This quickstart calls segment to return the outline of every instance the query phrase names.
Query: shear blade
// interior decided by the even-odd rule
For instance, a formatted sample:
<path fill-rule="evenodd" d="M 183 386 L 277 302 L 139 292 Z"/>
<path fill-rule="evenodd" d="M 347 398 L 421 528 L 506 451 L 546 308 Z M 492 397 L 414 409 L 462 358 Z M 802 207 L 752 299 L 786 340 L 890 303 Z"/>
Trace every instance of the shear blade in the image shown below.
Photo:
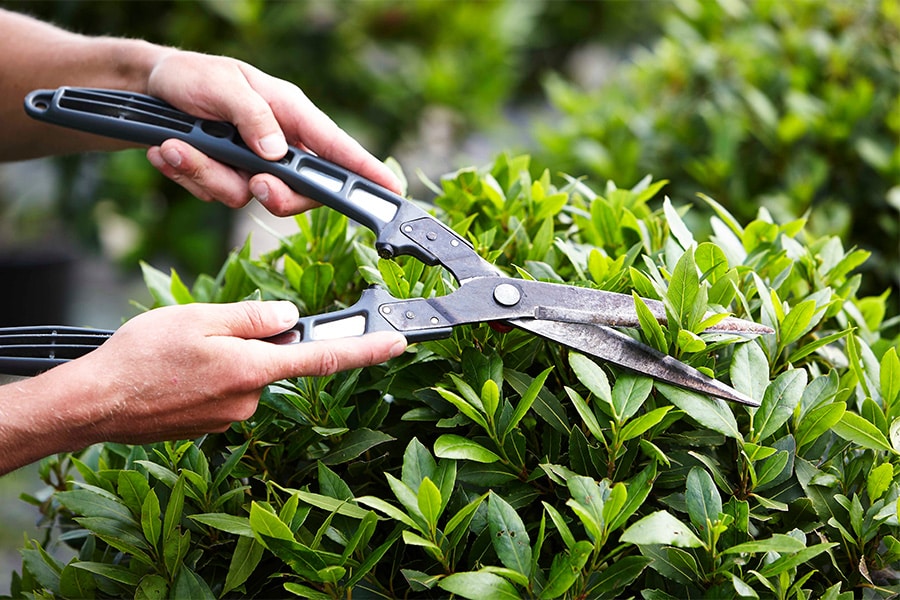
<path fill-rule="evenodd" d="M 648 376 L 697 392 L 755 407 L 759 406 L 758 402 L 725 384 L 672 357 L 659 352 L 624 334 L 608 327 L 541 320 L 516 319 L 508 321 L 513 325 L 550 340 L 563 344 L 586 354 Z"/>

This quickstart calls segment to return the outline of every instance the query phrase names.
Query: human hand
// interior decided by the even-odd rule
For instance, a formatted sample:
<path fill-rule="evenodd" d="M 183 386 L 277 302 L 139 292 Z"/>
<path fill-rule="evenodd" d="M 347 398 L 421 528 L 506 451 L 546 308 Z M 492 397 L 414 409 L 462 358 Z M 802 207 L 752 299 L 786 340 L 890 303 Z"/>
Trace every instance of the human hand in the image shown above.
<path fill-rule="evenodd" d="M 234 124 L 249 147 L 266 159 L 277 160 L 285 156 L 289 144 L 308 150 L 398 193 L 401 186 L 395 175 L 311 102 L 297 86 L 269 75 L 243 62 L 229 58 L 182 51 L 174 51 L 162 56 L 150 73 L 147 93 L 164 99 L 176 107 L 199 117 L 227 121 Z M 148 150 L 148 160 L 159 170 L 202 200 L 217 200 L 233 208 L 243 207 L 254 197 L 275 216 L 289 216 L 313 207 L 318 204 L 294 192 L 276 177 L 266 174 L 249 175 L 214 161 L 184 142 L 172 139 Z"/>
<path fill-rule="evenodd" d="M 134 443 L 193 438 L 205 433 L 226 430 L 232 422 L 245 420 L 255 412 L 262 389 L 269 383 L 292 376 L 319 375 L 380 363 L 403 352 L 407 343 L 401 334 L 378 333 L 360 337 L 280 346 L 260 339 L 285 331 L 297 321 L 297 308 L 289 302 L 244 302 L 216 305 L 195 304 L 160 308 L 140 315 L 125 324 L 100 348 L 80 359 L 49 371 L 66 377 L 73 389 L 90 389 L 81 406 L 69 406 L 69 427 L 82 430 L 79 448 L 99 441 Z"/>

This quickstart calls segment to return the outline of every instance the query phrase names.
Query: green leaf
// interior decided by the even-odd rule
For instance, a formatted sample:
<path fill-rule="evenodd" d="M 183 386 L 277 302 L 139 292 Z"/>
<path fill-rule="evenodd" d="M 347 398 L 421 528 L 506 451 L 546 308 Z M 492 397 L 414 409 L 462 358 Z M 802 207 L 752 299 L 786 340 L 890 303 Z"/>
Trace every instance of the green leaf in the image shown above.
<path fill-rule="evenodd" d="M 592 593 L 599 597 L 614 598 L 620 597 L 624 588 L 634 582 L 652 560 L 648 558 L 639 556 L 628 556 L 616 560 L 600 573 L 597 577 L 592 579 Z"/>
<path fill-rule="evenodd" d="M 180 569 L 172 587 L 171 594 L 172 598 L 189 598 L 192 600 L 215 600 L 215 596 L 210 589 L 206 582 L 195 572 L 189 568 L 185 567 Z"/>
<path fill-rule="evenodd" d="M 869 501 L 873 503 L 885 493 L 893 481 L 893 465 L 889 463 L 884 463 L 871 469 L 867 478 L 867 489 Z"/>
<path fill-rule="evenodd" d="M 722 501 L 719 493 L 712 478 L 706 470 L 698 467 L 693 467 L 688 474 L 686 487 L 685 500 L 690 519 L 695 528 L 706 536 L 708 540 L 711 540 L 709 528 L 717 521 L 722 510 Z"/>
<path fill-rule="evenodd" d="M 664 510 L 659 510 L 641 519 L 626 529 L 621 536 L 621 541 L 641 546 L 648 545 L 670 545 L 680 547 L 703 547 L 704 543 L 691 531 L 689 527 Z"/>
<path fill-rule="evenodd" d="M 95 597 L 96 583 L 92 575 L 87 571 L 75 568 L 78 559 L 74 559 L 69 564 L 64 567 L 60 575 L 59 586 L 60 593 L 63 597 L 67 598 L 90 599 Z"/>
<path fill-rule="evenodd" d="M 434 479 L 437 466 L 434 458 L 424 445 L 415 436 L 407 446 L 404 454 L 401 475 L 401 480 L 415 492 L 417 492 L 420 484 L 426 478 Z"/>
<path fill-rule="evenodd" d="M 335 465 L 345 463 L 358 457 L 377 445 L 392 441 L 396 438 L 382 432 L 363 427 L 348 432 L 341 440 L 337 447 L 322 458 L 322 462 L 327 465 Z"/>
<path fill-rule="evenodd" d="M 141 508 L 141 525 L 144 535 L 151 547 L 157 547 L 162 530 L 161 511 L 159 501 L 155 491 L 150 490 L 145 498 Z"/>
<path fill-rule="evenodd" d="M 552 505 L 542 501 L 542 504 L 545 510 L 550 517 L 554 525 L 559 533 L 562 540 L 565 544 L 567 548 L 571 550 L 576 544 L 575 539 L 562 514 L 554 507 Z"/>
<path fill-rule="evenodd" d="M 593 395 L 611 408 L 612 406 L 612 395 L 608 379 L 604 371 L 591 359 L 577 352 L 571 352 L 569 355 L 569 363 L 581 383 L 584 384 Z"/>
<path fill-rule="evenodd" d="M 521 598 L 514 586 L 505 579 L 497 575 L 486 572 L 461 572 L 449 575 L 438 582 L 438 586 L 445 591 L 470 600 L 517 600 Z"/>
<path fill-rule="evenodd" d="M 741 440 L 742 436 L 738 428 L 734 415 L 729 407 L 723 400 L 715 399 L 690 391 L 657 381 L 655 385 L 658 391 L 675 405 L 703 426 L 727 436 Z"/>
<path fill-rule="evenodd" d="M 443 434 L 435 441 L 434 448 L 435 455 L 441 458 L 469 460 L 480 463 L 491 463 L 501 460 L 499 456 L 490 450 L 479 444 L 467 438 L 453 434 Z"/>
<path fill-rule="evenodd" d="M 288 540 L 294 541 L 294 535 L 290 528 L 269 508 L 256 501 L 252 501 L 250 510 L 249 523 L 255 535 L 260 539 L 264 536 L 277 539 Z"/>
<path fill-rule="evenodd" d="M 691 330 L 693 326 L 691 319 L 695 311 L 695 304 L 699 291 L 700 283 L 692 248 L 687 248 L 676 264 L 673 270 L 666 295 L 666 305 L 671 308 L 673 317 L 680 328 Z"/>
<path fill-rule="evenodd" d="M 630 374 L 622 374 L 616 381 L 611 393 L 614 412 L 622 422 L 632 417 L 642 406 L 652 390 L 653 380 L 647 377 Z"/>
<path fill-rule="evenodd" d="M 519 422 L 525 417 L 528 411 L 534 403 L 543 387 L 546 380 L 553 368 L 549 367 L 532 380 L 527 389 L 522 395 L 517 405 L 513 415 L 506 427 L 501 437 L 503 439 L 518 426 Z"/>
<path fill-rule="evenodd" d="M 604 440 L 603 431 L 597 417 L 591 408 L 583 398 L 574 390 L 568 387 L 564 387 L 565 391 L 579 415 L 582 421 L 592 435 L 597 440 Z"/>
<path fill-rule="evenodd" d="M 137 471 L 129 470 L 122 470 L 118 472 L 117 485 L 117 491 L 123 502 L 131 511 L 136 518 L 141 514 L 141 508 L 150 488 L 145 475 Z"/>
<path fill-rule="evenodd" d="M 250 538 L 254 538 L 254 530 L 248 518 L 224 513 L 204 513 L 204 514 L 189 515 L 190 519 L 211 527 L 218 530 L 244 537 Z"/>
<path fill-rule="evenodd" d="M 764 577 L 772 577 L 788 571 L 808 561 L 833 547 L 837 546 L 837 543 L 822 543 L 804 549 L 792 554 L 783 556 L 761 568 L 758 572 Z"/>
<path fill-rule="evenodd" d="M 556 555 L 553 559 L 547 581 L 538 598 L 548 600 L 556 598 L 568 591 L 581 575 L 581 571 L 594 549 L 593 544 L 583 540 L 576 543 L 565 552 Z"/>
<path fill-rule="evenodd" d="M 307 266 L 303 271 L 300 281 L 300 290 L 301 296 L 305 301 L 309 310 L 317 310 L 323 307 L 325 298 L 334 279 L 334 268 L 332 264 L 317 262 Z"/>
<path fill-rule="evenodd" d="M 665 334 L 657 318 L 647 306 L 643 299 L 636 292 L 632 292 L 632 294 L 640 326 L 650 346 L 661 352 L 666 352 L 668 346 Z"/>
<path fill-rule="evenodd" d="M 142 577 L 134 595 L 135 600 L 165 600 L 168 596 L 168 584 L 165 578 L 156 574 L 152 574 Z"/>
<path fill-rule="evenodd" d="M 488 429 L 487 422 L 482 414 L 474 406 L 458 395 L 448 390 L 441 388 L 435 388 L 440 396 L 452 404 L 463 414 L 486 430 Z"/>
<path fill-rule="evenodd" d="M 484 383 L 481 393 L 481 400 L 485 413 L 489 418 L 493 419 L 500 402 L 500 392 L 497 383 L 492 379 L 487 379 Z"/>
<path fill-rule="evenodd" d="M 759 407 L 753 415 L 753 429 L 756 434 L 755 439 L 761 441 L 770 437 L 790 418 L 800 401 L 807 382 L 807 375 L 805 369 L 794 369 L 785 372 L 778 376 L 767 388 Z"/>
<path fill-rule="evenodd" d="M 831 430 L 835 424 L 839 422 L 846 410 L 846 404 L 843 402 L 836 402 L 817 407 L 811 410 L 802 418 L 797 426 L 796 435 L 798 450 L 801 450 L 808 445 L 812 443 L 823 434 Z"/>
<path fill-rule="evenodd" d="M 88 517 L 102 517 L 121 522 L 125 525 L 136 526 L 137 522 L 128 507 L 121 502 L 87 489 L 76 489 L 57 493 L 56 497 L 62 505 L 74 513 Z"/>
<path fill-rule="evenodd" d="M 836 434 L 845 439 L 865 448 L 881 451 L 886 451 L 897 454 L 898 452 L 892 448 L 884 434 L 874 425 L 859 415 L 848 411 L 843 413 L 839 421 L 833 425 L 832 429 Z"/>
<path fill-rule="evenodd" d="M 184 501 L 184 476 L 180 476 L 173 487 L 169 497 L 164 516 L 162 534 L 162 538 L 165 544 L 170 539 L 174 531 L 181 524 Z"/>
<path fill-rule="evenodd" d="M 139 574 L 127 568 L 107 563 L 84 561 L 72 563 L 72 567 L 85 570 L 125 585 L 131 587 L 137 586 L 141 579 Z"/>
<path fill-rule="evenodd" d="M 800 302 L 793 306 L 785 316 L 780 325 L 779 330 L 779 343 L 782 348 L 796 341 L 811 329 L 815 324 L 812 320 L 817 310 L 815 299 L 808 299 Z"/>
<path fill-rule="evenodd" d="M 754 341 L 750 341 L 736 345 L 729 372 L 731 381 L 734 388 L 760 402 L 770 381 L 768 360 L 760 344 Z"/>
<path fill-rule="evenodd" d="M 384 283 L 390 293 L 396 297 L 401 298 L 408 298 L 410 294 L 410 283 L 406 278 L 402 268 L 398 263 L 393 260 L 387 259 L 379 259 L 378 264 L 378 269 Z"/>
<path fill-rule="evenodd" d="M 443 504 L 440 491 L 434 483 L 427 477 L 421 481 L 417 495 L 417 500 L 418 508 L 433 532 L 436 528 L 441 513 Z"/>
<path fill-rule="evenodd" d="M 593 478 L 579 476 L 571 476 L 566 482 L 571 498 L 567 503 L 579 517 L 597 543 L 604 538 L 604 529 L 606 524 L 604 516 L 604 505 L 610 494 L 609 482 L 605 480 L 598 484 Z"/>
<path fill-rule="evenodd" d="M 498 495 L 491 493 L 488 500 L 488 524 L 494 549 L 503 564 L 508 568 L 528 576 L 530 572 L 532 555 L 528 533 L 521 518 L 509 504 Z"/>
<path fill-rule="evenodd" d="M 890 408 L 896 403 L 900 397 L 900 359 L 894 346 L 887 350 L 882 358 L 880 365 L 880 379 L 881 393 L 885 408 L 885 412 L 891 414 Z"/>
<path fill-rule="evenodd" d="M 399 521 L 416 530 L 420 530 L 420 525 L 408 515 L 396 507 L 379 498 L 371 496 L 364 496 L 356 499 L 358 503 L 368 506 L 385 514 L 395 520 Z"/>
<path fill-rule="evenodd" d="M 35 548 L 26 548 L 19 551 L 23 559 L 23 564 L 34 577 L 40 585 L 55 593 L 59 594 L 60 576 L 64 567 L 63 563 L 54 557 L 50 556 L 42 547 L 35 542 L 34 544 Z"/>
<path fill-rule="evenodd" d="M 773 534 L 772 537 L 762 540 L 750 541 L 733 546 L 722 551 L 725 554 L 737 554 L 741 553 L 752 554 L 769 552 L 788 553 L 796 553 L 806 548 L 805 543 L 789 535 L 781 534 Z"/>
<path fill-rule="evenodd" d="M 264 546 L 252 537 L 239 537 L 230 561 L 229 567 L 221 594 L 224 594 L 241 586 L 251 575 L 259 563 L 264 551 Z"/>
<path fill-rule="evenodd" d="M 622 429 L 619 436 L 621 440 L 626 441 L 639 436 L 661 422 L 665 416 L 672 408 L 671 406 L 664 406 L 653 410 L 639 417 L 628 422 Z"/>

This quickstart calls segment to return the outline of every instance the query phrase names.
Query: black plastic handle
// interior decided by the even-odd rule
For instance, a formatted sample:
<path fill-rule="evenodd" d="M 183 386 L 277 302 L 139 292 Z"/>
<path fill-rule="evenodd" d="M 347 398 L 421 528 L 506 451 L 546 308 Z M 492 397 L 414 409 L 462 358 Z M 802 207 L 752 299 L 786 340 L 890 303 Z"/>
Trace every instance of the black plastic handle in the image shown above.
<path fill-rule="evenodd" d="M 190 144 L 214 159 L 251 173 L 268 173 L 276 176 L 297 192 L 334 209 L 373 230 L 377 234 L 376 248 L 381 256 L 410 255 L 429 265 L 444 264 L 459 280 L 488 270 L 481 264 L 468 242 L 420 208 L 402 197 L 329 161 L 294 147 L 279 161 L 268 161 L 258 156 L 243 142 L 234 126 L 225 122 L 200 119 L 183 112 L 152 96 L 115 90 L 63 87 L 54 90 L 35 90 L 25 98 L 25 110 L 33 119 L 146 145 L 157 145 L 174 137 Z M 409 235 L 410 228 L 404 224 L 427 221 L 427 230 L 436 232 L 447 242 L 440 247 L 428 247 Z M 464 258 L 459 273 L 454 265 Z M 441 252 L 451 253 L 447 260 Z"/>
<path fill-rule="evenodd" d="M 348 308 L 323 314 L 301 317 L 293 328 L 266 340 L 280 344 L 287 344 L 330 339 L 347 338 L 380 331 L 402 331 L 409 342 L 418 342 L 443 338 L 451 335 L 452 327 L 445 319 L 429 321 L 424 324 L 416 324 L 415 319 L 430 310 L 427 299 L 416 299 L 409 301 L 398 300 L 383 289 L 375 287 L 364 289 L 359 300 Z M 421 314 L 411 313 L 412 309 Z"/>

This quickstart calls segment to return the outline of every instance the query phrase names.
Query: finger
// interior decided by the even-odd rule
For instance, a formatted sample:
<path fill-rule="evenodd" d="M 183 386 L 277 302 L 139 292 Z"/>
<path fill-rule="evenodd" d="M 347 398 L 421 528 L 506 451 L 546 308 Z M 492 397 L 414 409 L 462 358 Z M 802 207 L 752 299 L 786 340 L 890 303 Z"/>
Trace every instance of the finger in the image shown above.
<path fill-rule="evenodd" d="M 199 199 L 206 201 L 218 201 L 232 208 L 239 208 L 245 206 L 251 198 L 246 177 L 232 168 L 211 159 L 198 150 L 179 140 L 171 139 L 164 142 L 161 146 L 148 149 L 147 154 L 148 161 L 163 174 L 183 187 Z"/>
<path fill-rule="evenodd" d="M 299 317 L 298 309 L 293 303 L 285 301 L 245 301 L 227 304 L 215 304 L 203 305 L 203 317 L 207 325 L 207 335 L 217 335 L 251 339 L 259 339 L 273 336 L 286 330 L 295 325 Z"/>
<path fill-rule="evenodd" d="M 314 104 L 298 87 L 279 80 L 274 80 L 252 71 L 247 73 L 248 79 L 253 87 L 263 91 L 271 100 L 271 107 L 280 117 L 282 126 L 290 142 L 299 147 L 304 147 L 324 158 L 340 165 L 389 189 L 398 193 L 402 192 L 402 186 L 399 180 L 389 168 L 371 154 L 356 140 L 341 128 L 325 113 Z"/>
<path fill-rule="evenodd" d="M 268 355 L 266 360 L 269 382 L 291 377 L 306 376 L 322 376 L 338 372 L 382 363 L 403 353 L 407 344 L 405 337 L 401 333 L 387 332 L 379 332 L 357 337 L 318 341 L 287 345 L 269 344 L 265 351 Z"/>
<path fill-rule="evenodd" d="M 253 196 L 271 213 L 276 216 L 283 217 L 297 214 L 319 206 L 320 204 L 295 192 L 282 181 L 276 177 L 266 174 L 258 174 L 250 178 L 249 189 Z"/>

